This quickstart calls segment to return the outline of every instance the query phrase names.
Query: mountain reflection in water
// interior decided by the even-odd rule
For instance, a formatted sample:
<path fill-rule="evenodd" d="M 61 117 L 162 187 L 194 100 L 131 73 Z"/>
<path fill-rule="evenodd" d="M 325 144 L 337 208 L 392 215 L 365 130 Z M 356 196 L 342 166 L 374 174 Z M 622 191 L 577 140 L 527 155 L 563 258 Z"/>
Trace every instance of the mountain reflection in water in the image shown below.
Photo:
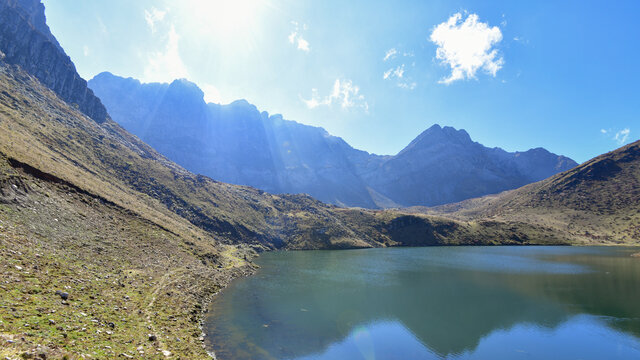
<path fill-rule="evenodd" d="M 640 357 L 640 286 L 640 261 L 629 255 L 637 250 L 621 248 L 518 247 L 439 247 L 340 251 L 313 251 L 263 254 L 258 261 L 262 268 L 255 276 L 237 281 L 215 299 L 207 325 L 208 339 L 219 358 L 310 359 L 373 359 L 412 358 L 423 359 L 546 358 L 572 355 L 583 359 Z"/>

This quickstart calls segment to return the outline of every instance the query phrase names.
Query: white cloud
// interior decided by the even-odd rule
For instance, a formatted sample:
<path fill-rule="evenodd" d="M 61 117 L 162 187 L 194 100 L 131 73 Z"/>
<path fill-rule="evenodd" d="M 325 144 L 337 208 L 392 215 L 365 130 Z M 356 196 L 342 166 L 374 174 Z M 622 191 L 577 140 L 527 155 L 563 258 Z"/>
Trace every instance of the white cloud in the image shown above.
<path fill-rule="evenodd" d="M 179 52 L 179 42 L 180 38 L 172 24 L 168 35 L 167 42 L 164 50 L 152 53 L 148 57 L 148 61 L 144 73 L 142 81 L 147 82 L 170 82 L 176 79 L 188 77 L 188 72 Z"/>
<path fill-rule="evenodd" d="M 389 69 L 383 73 L 383 80 L 395 81 L 397 86 L 404 89 L 413 90 L 417 87 L 417 83 L 405 75 L 405 64 L 400 65 Z"/>
<path fill-rule="evenodd" d="M 628 138 L 630 133 L 630 129 L 628 128 L 626 128 L 622 130 L 617 132 L 614 137 L 614 140 L 619 144 L 617 145 L 621 145 L 625 144 Z"/>
<path fill-rule="evenodd" d="M 439 81 L 440 83 L 449 84 L 457 80 L 476 78 L 477 71 L 481 69 L 495 77 L 497 72 L 504 65 L 504 60 L 494 47 L 502 40 L 502 32 L 497 26 L 491 27 L 486 23 L 480 22 L 477 14 L 469 14 L 463 22 L 461 13 L 456 13 L 447 20 L 434 28 L 429 39 L 438 46 L 436 54 L 436 58 L 451 68 L 451 75 Z"/>
<path fill-rule="evenodd" d="M 386 61 L 392 59 L 396 56 L 398 52 L 397 49 L 393 48 L 390 48 L 385 54 L 383 61 Z"/>
<path fill-rule="evenodd" d="M 309 42 L 305 39 L 301 33 L 303 31 L 306 31 L 308 28 L 306 24 L 303 24 L 301 32 L 300 27 L 298 23 L 294 21 L 290 22 L 295 26 L 295 30 L 294 30 L 289 34 L 288 39 L 290 43 L 296 45 L 297 49 L 308 53 L 310 50 L 310 46 Z"/>
<path fill-rule="evenodd" d="M 363 109 L 366 112 L 368 112 L 369 106 L 363 94 L 360 94 L 360 90 L 358 86 L 353 84 L 352 80 L 346 79 L 336 79 L 330 94 L 324 97 L 320 96 L 317 89 L 312 89 L 312 95 L 310 99 L 302 99 L 309 109 L 313 109 L 322 106 L 326 106 L 330 107 L 335 104 L 344 109 L 357 108 Z"/>
<path fill-rule="evenodd" d="M 297 47 L 298 49 L 303 51 L 308 52 L 310 51 L 309 43 L 305 39 L 300 36 L 298 36 L 297 41 Z"/>
<path fill-rule="evenodd" d="M 600 133 L 617 143 L 620 146 L 624 145 L 627 141 L 631 132 L 629 128 L 625 128 L 621 130 L 617 131 L 610 128 L 608 129 L 600 129 Z"/>
<path fill-rule="evenodd" d="M 395 67 L 397 68 L 392 68 L 388 70 L 383 73 L 383 79 L 390 79 L 394 78 L 398 79 L 402 79 L 404 75 L 405 69 L 404 71 L 405 66 L 403 63 L 402 65 Z"/>
<path fill-rule="evenodd" d="M 415 82 L 399 82 L 397 85 L 398 87 L 410 90 L 414 90 L 417 86 L 417 83 Z"/>
<path fill-rule="evenodd" d="M 413 51 L 406 51 L 398 47 L 394 47 L 386 51 L 386 52 L 382 60 L 389 64 L 390 68 L 382 73 L 382 79 L 392 82 L 397 86 L 404 89 L 412 90 L 417 87 L 417 83 L 412 78 L 410 74 L 415 67 L 415 61 L 407 59 L 415 57 Z M 410 61 L 407 67 L 406 61 Z"/>
<path fill-rule="evenodd" d="M 154 7 L 152 7 L 151 11 L 147 10 L 144 11 L 145 19 L 152 33 L 156 33 L 156 23 L 161 21 L 165 18 L 167 11 L 165 10 L 160 10 Z"/>
<path fill-rule="evenodd" d="M 90 54 L 90 50 L 88 46 L 86 45 L 84 45 L 83 48 L 83 53 L 85 57 L 88 57 Z"/>

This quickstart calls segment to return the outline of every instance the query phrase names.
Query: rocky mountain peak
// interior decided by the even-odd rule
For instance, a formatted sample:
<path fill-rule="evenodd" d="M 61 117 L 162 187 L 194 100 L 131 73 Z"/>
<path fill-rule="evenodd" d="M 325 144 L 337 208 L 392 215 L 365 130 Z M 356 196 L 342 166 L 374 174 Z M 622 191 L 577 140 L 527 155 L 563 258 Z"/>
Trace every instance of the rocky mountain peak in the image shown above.
<path fill-rule="evenodd" d="M 462 129 L 458 130 L 452 127 L 448 126 L 441 127 L 439 124 L 435 124 L 430 127 L 413 140 L 409 145 L 402 150 L 399 154 L 403 154 L 414 150 L 428 148 L 434 146 L 463 145 L 462 146 L 472 145 L 473 143 L 468 133 Z"/>
<path fill-rule="evenodd" d="M 72 61 L 66 54 L 50 31 L 45 20 L 44 6 L 40 0 L 0 0 L 0 50 L 4 55 L 3 61 L 8 64 L 20 66 L 24 70 L 37 78 L 65 101 L 73 105 L 96 122 L 101 123 L 107 119 L 107 111 L 101 102 L 87 86 L 86 81 L 78 74 Z"/>
<path fill-rule="evenodd" d="M 169 86 L 167 90 L 167 96 L 175 99 L 179 99 L 183 101 L 192 102 L 196 103 L 198 105 L 204 105 L 204 92 L 195 84 L 185 79 L 177 79 L 172 82 Z"/>
<path fill-rule="evenodd" d="M 204 106 L 201 92 L 189 89 L 195 85 L 182 81 L 175 82 L 170 86 L 192 96 L 190 101 L 178 102 L 164 91 L 169 84 L 142 84 L 136 87 L 129 83 L 99 76 L 90 81 L 91 86 L 107 105 L 114 120 L 173 160 L 190 170 L 201 173 L 222 181 L 252 186 L 274 193 L 307 193 L 323 201 L 339 205 L 370 207 L 389 207 L 419 205 L 435 205 L 503 191 L 545 178 L 576 165 L 571 160 L 539 149 L 514 154 L 498 148 L 491 149 L 473 141 L 466 131 L 447 126 L 433 125 L 422 133 L 397 156 L 378 156 L 355 149 L 342 139 L 331 135 L 324 129 L 301 124 L 285 119 L 279 114 L 271 115 L 245 100 L 238 100 L 226 105 L 210 103 Z"/>

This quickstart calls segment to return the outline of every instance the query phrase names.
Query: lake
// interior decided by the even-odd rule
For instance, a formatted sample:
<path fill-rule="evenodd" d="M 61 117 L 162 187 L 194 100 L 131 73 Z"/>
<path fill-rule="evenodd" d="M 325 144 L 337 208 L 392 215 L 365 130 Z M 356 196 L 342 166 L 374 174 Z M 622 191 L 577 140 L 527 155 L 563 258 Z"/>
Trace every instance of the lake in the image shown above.
<path fill-rule="evenodd" d="M 640 359 L 640 258 L 630 257 L 640 249 L 611 247 L 428 247 L 327 251 L 275 252 L 262 254 L 256 261 L 261 267 L 255 276 L 237 280 L 214 299 L 206 323 L 207 343 L 220 359 L 571 359 Z"/>

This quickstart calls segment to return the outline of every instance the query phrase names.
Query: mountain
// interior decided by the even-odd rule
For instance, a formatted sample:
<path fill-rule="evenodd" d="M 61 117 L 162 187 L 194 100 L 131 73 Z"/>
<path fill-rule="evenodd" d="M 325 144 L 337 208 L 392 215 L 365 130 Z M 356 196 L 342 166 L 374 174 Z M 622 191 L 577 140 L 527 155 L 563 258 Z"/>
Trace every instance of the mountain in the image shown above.
<path fill-rule="evenodd" d="M 499 148 L 487 148 L 472 140 L 466 131 L 434 125 L 421 134 L 395 156 L 388 159 L 375 171 L 364 175 L 364 180 L 380 193 L 396 202 L 407 206 L 424 205 L 436 205 L 454 202 L 515 188 L 540 180 L 575 166 L 575 162 L 571 159 L 553 154 L 541 148 L 534 149 L 524 152 L 509 153 Z"/>
<path fill-rule="evenodd" d="M 586 244 L 631 244 L 638 245 L 640 241 L 640 140 L 611 152 L 601 155 L 565 172 L 560 173 L 542 181 L 499 194 L 428 209 L 422 208 L 414 208 L 417 212 L 469 221 L 480 219 L 486 220 L 522 222 L 547 228 L 556 233 L 562 233 L 569 237 L 573 243 Z"/>
<path fill-rule="evenodd" d="M 200 173 L 221 181 L 256 187 L 274 193 L 307 193 L 320 200 L 337 205 L 382 208 L 422 205 L 430 206 L 453 202 L 512 189 L 537 181 L 577 165 L 574 161 L 539 148 L 523 152 L 510 153 L 498 148 L 487 148 L 473 141 L 465 131 L 434 125 L 419 136 L 396 156 L 379 156 L 355 149 L 338 137 L 332 136 L 321 128 L 308 126 L 260 111 L 245 100 L 236 101 L 228 105 L 206 104 L 202 92 L 196 85 L 185 80 L 177 80 L 169 84 L 152 83 L 144 84 L 132 78 L 124 78 L 105 72 L 89 80 L 89 85 L 106 105 L 115 121 L 169 158 L 193 172 Z"/>
<path fill-rule="evenodd" d="M 206 104 L 201 90 L 194 84 L 184 80 L 177 80 L 169 84 L 142 84 L 137 80 L 120 78 L 104 72 L 90 81 L 90 85 L 109 106 L 110 113 L 121 125 L 166 156 L 191 171 L 209 176 L 221 181 L 251 186 L 275 193 L 308 193 L 324 201 L 336 204 L 375 207 L 370 195 L 351 162 L 348 155 L 357 156 L 358 151 L 353 149 L 341 139 L 330 135 L 320 128 L 311 127 L 285 120 L 279 115 L 268 115 L 242 99 L 228 105 Z"/>
<path fill-rule="evenodd" d="M 65 53 L 51 33 L 45 21 L 44 6 L 39 0 L 2 0 L 0 4 L 0 57 L 5 63 L 18 65 L 33 75 L 67 102 L 76 106 L 85 114 L 98 122 L 106 121 L 107 111 L 100 101 L 87 86 L 86 81 L 77 73 L 74 65 L 69 57 Z"/>
<path fill-rule="evenodd" d="M 185 170 L 115 123 L 105 112 L 103 119 L 90 110 L 100 102 L 94 98 L 83 106 L 67 94 L 91 94 L 47 29 L 40 3 L 0 0 L 0 50 L 5 54 L 21 54 L 14 49 L 31 49 L 31 59 L 7 56 L 0 60 L 0 269 L 0 356 L 11 358 L 131 358 L 163 359 L 171 356 L 189 359 L 209 358 L 202 346 L 201 321 L 210 298 L 234 278 L 253 272 L 252 257 L 259 251 L 278 249 L 335 249 L 392 246 L 415 246 L 469 244 L 567 244 L 563 236 L 540 236 L 546 229 L 525 223 L 486 221 L 461 221 L 401 212 L 348 209 L 327 205 L 305 195 L 273 195 L 250 187 L 227 184 Z M 183 83 L 192 94 L 182 97 L 172 94 L 167 112 L 178 104 L 194 111 L 209 111 L 210 107 L 195 109 L 189 107 L 195 88 Z M 187 117 L 185 123 L 199 125 L 193 117 Z M 248 104 L 238 103 L 241 110 Z"/>

